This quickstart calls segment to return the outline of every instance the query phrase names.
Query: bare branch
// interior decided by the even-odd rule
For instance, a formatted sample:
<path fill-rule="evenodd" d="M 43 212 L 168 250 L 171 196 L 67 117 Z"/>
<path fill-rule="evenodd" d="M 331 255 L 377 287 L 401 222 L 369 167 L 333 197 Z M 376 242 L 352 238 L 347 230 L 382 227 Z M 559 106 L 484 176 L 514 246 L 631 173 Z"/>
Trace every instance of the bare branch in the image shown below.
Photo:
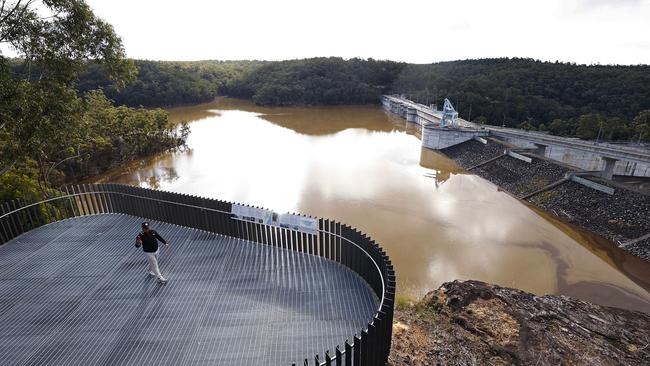
<path fill-rule="evenodd" d="M 86 154 L 77 154 L 77 155 L 64 158 L 64 159 L 52 165 L 48 170 L 44 176 L 45 181 L 48 186 L 50 185 L 49 181 L 49 177 L 54 168 L 63 163 L 66 161 L 78 158 Z"/>
<path fill-rule="evenodd" d="M 14 159 L 10 164 L 6 166 L 1 169 L 0 170 L 0 176 L 1 176 L 7 173 L 8 171 L 12 169 L 15 164 L 16 164 L 18 159 Z"/>
<path fill-rule="evenodd" d="M 20 3 L 21 5 L 22 0 L 18 0 L 14 6 L 10 11 L 8 11 L 6 15 L 0 19 L 0 25 L 2 25 L 14 12 L 20 8 Z M 4 7 L 4 1 L 3 3 L 3 9 Z M 29 5 L 29 4 L 30 3 L 26 4 Z"/>

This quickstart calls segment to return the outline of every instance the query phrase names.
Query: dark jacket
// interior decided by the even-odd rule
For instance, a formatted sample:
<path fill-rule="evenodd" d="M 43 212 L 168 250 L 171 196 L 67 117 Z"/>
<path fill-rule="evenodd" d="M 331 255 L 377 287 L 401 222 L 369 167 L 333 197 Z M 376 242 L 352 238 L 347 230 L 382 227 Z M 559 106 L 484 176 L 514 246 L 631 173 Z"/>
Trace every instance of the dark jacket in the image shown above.
<path fill-rule="evenodd" d="M 149 230 L 149 233 L 142 232 L 136 236 L 136 240 L 139 239 L 142 243 L 143 251 L 151 253 L 158 251 L 158 240 L 166 244 L 166 241 L 154 230 Z"/>

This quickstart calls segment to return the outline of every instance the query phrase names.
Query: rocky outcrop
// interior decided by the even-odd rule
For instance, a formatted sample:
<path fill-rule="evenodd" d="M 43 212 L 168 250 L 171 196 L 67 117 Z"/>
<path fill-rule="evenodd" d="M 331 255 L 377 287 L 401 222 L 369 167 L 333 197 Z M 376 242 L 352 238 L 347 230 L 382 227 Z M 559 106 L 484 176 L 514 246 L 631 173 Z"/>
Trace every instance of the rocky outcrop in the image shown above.
<path fill-rule="evenodd" d="M 643 313 L 601 306 L 563 296 L 537 296 L 520 290 L 505 288 L 476 281 L 454 281 L 442 285 L 439 289 L 429 293 L 416 305 L 396 310 L 391 354 L 389 361 L 391 365 L 622 365 L 650 365 L 650 315 Z"/>

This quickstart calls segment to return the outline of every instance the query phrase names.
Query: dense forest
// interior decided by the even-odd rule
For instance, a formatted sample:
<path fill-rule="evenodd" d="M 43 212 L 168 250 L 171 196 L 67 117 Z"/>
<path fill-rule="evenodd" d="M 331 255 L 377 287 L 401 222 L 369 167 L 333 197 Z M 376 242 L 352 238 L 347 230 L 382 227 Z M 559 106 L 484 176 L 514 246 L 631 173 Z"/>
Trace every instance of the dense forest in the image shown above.
<path fill-rule="evenodd" d="M 330 57 L 276 62 L 254 61 L 197 61 L 193 62 L 135 61 L 138 72 L 137 80 L 123 87 L 118 87 L 106 77 L 106 72 L 97 64 L 91 62 L 85 72 L 78 74 L 77 88 L 81 93 L 91 90 L 102 89 L 106 95 L 117 103 L 129 106 L 159 107 L 199 103 L 211 100 L 219 94 L 254 100 L 258 105 L 329 105 L 352 104 L 376 104 L 381 94 L 389 92 L 392 84 L 405 64 L 394 62 Z M 23 69 L 15 66 L 14 73 L 23 74 Z"/>
<path fill-rule="evenodd" d="M 256 103 L 260 105 L 313 105 L 368 104 L 378 103 L 380 95 L 391 91 L 391 86 L 405 64 L 388 61 L 383 61 L 355 59 L 345 60 L 341 58 L 330 57 L 295 60 L 268 63 L 260 67 L 252 69 L 230 83 L 226 91 L 229 95 L 239 97 L 252 99 Z"/>
<path fill-rule="evenodd" d="M 547 130 L 554 134 L 592 139 L 640 139 L 650 141 L 649 117 L 650 101 L 650 66 L 608 66 L 542 62 L 529 59 L 508 59 L 504 58 L 447 62 L 425 65 L 409 65 L 402 70 L 392 87 L 393 92 L 406 94 L 413 99 L 429 103 L 439 103 L 442 98 L 449 98 L 463 118 L 485 123 L 530 129 Z"/>
<path fill-rule="evenodd" d="M 118 105 L 153 107 L 163 107 L 181 105 L 194 104 L 213 100 L 215 96 L 228 94 L 228 85 L 241 78 L 243 74 L 264 64 L 258 61 L 209 61 L 175 62 L 134 60 L 138 71 L 137 79 L 123 87 L 119 87 L 106 77 L 106 72 L 98 63 L 89 63 L 88 67 L 78 76 L 77 88 L 81 94 L 91 90 L 102 89 L 106 95 Z"/>
<path fill-rule="evenodd" d="M 91 64 L 87 71 L 79 75 L 78 88 L 81 93 L 99 88 L 119 105 L 152 107 L 206 102 L 219 94 L 249 99 L 260 105 L 329 105 L 378 103 L 380 94 L 391 93 L 403 94 L 419 102 L 441 106 L 444 98 L 449 98 L 463 118 L 482 123 L 544 131 L 563 136 L 575 136 L 587 139 L 650 141 L 650 66 L 608 66 L 542 62 L 530 59 L 486 59 L 446 62 L 424 65 L 416 65 L 385 61 L 335 58 L 331 57 L 274 62 L 252 61 L 226 61 L 171 62 L 135 61 L 139 74 L 134 82 L 121 89 L 107 79 L 99 65 Z"/>

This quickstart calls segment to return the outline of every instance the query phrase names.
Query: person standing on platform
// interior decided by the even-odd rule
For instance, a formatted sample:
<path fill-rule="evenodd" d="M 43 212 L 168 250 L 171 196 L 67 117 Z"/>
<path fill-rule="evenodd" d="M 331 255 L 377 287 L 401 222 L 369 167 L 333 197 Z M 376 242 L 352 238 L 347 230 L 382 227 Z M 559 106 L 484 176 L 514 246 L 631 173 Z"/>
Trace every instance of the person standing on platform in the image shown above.
<path fill-rule="evenodd" d="M 170 245 L 154 230 L 150 229 L 148 221 L 141 224 L 142 232 L 137 235 L 135 246 L 139 248 L 141 245 L 148 262 L 149 268 L 149 276 L 157 278 L 160 283 L 166 283 L 167 279 L 163 277 L 160 271 L 158 263 L 159 250 L 158 241 L 162 242 L 166 246 Z"/>

